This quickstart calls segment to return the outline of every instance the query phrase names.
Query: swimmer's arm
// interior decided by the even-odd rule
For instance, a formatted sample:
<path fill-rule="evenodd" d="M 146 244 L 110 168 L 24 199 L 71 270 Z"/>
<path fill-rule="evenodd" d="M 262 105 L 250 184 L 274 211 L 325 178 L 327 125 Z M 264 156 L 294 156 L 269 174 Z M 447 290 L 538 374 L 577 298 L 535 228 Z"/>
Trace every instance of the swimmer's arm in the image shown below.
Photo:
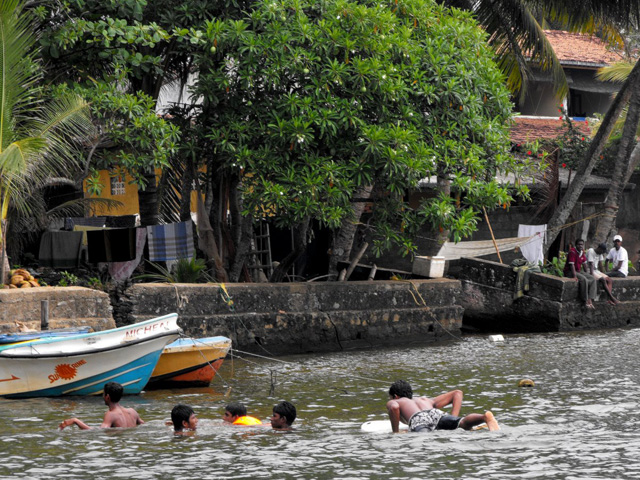
<path fill-rule="evenodd" d="M 136 423 L 136 427 L 138 425 L 141 425 L 145 423 L 141 418 L 137 411 L 134 409 L 132 408 L 128 410 L 132 413 Z"/>
<path fill-rule="evenodd" d="M 391 400 L 387 402 L 387 408 L 393 432 L 398 433 L 399 432 L 400 414 L 400 407 L 399 403 L 395 400 Z"/>
<path fill-rule="evenodd" d="M 136 424 L 139 425 L 143 424 L 145 423 L 137 413 L 136 411 Z"/>
<path fill-rule="evenodd" d="M 434 408 L 440 409 L 450 404 L 452 404 L 451 415 L 455 416 L 459 416 L 461 408 L 463 397 L 463 392 L 460 390 L 454 390 L 436 397 L 432 400 Z"/>
<path fill-rule="evenodd" d="M 76 418 L 69 418 L 60 423 L 59 427 L 61 430 L 67 427 L 75 424 L 76 425 L 82 430 L 87 430 L 93 428 Z"/>

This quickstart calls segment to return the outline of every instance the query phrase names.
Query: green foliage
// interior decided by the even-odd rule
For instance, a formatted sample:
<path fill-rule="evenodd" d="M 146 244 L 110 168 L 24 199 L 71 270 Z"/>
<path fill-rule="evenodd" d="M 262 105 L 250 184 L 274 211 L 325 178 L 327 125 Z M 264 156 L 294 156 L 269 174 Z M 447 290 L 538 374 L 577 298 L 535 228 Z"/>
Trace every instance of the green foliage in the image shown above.
<path fill-rule="evenodd" d="M 0 220 L 29 216 L 34 209 L 45 209 L 41 201 L 34 204 L 34 195 L 46 185 L 52 177 L 71 178 L 78 166 L 75 146 L 93 132 L 87 116 L 86 103 L 75 94 L 49 96 L 47 91 L 40 87 L 41 69 L 37 61 L 38 52 L 33 17 L 22 10 L 22 4 L 16 0 L 0 0 L 0 48 L 2 52 L 0 66 L 0 174 Z M 3 239 L 4 225 L 0 235 L 0 244 Z"/>
<path fill-rule="evenodd" d="M 567 252 L 560 252 L 559 257 L 554 257 L 551 261 L 546 259 L 544 263 L 541 268 L 542 273 L 543 273 L 560 277 L 564 277 L 564 268 L 566 261 Z"/>
<path fill-rule="evenodd" d="M 61 278 L 58 282 L 58 286 L 63 287 L 78 285 L 79 279 L 76 275 L 66 271 L 62 271 L 64 272 L 61 272 Z"/>
<path fill-rule="evenodd" d="M 353 194 L 360 185 L 376 185 L 379 194 L 375 204 L 373 224 L 377 238 L 373 247 L 377 254 L 395 244 L 407 255 L 415 250 L 411 237 L 426 224 L 449 231 L 456 241 L 474 232 L 482 207 L 495 208 L 512 202 L 511 189 L 495 180 L 496 174 L 514 173 L 516 178 L 532 165 L 516 163 L 509 153 L 508 131 L 511 114 L 509 94 L 487 48 L 486 38 L 469 14 L 439 6 L 430 0 L 354 3 L 343 0 L 317 2 L 286 0 L 278 2 L 260 0 L 242 19 L 208 21 L 204 44 L 197 61 L 200 69 L 197 91 L 205 100 L 205 113 L 214 155 L 221 167 L 242 177 L 245 214 L 261 217 L 273 214 L 282 225 L 292 225 L 310 218 L 335 229 L 349 213 Z M 406 202 L 406 193 L 417 190 L 420 180 L 438 175 L 450 182 L 453 195 L 440 194 L 414 209 Z M 521 195 L 527 195 L 527 188 L 518 182 L 510 188 Z"/>
<path fill-rule="evenodd" d="M 168 166 L 168 157 L 175 151 L 179 133 L 178 128 L 157 115 L 155 107 L 155 101 L 143 93 L 131 94 L 122 91 L 120 87 L 127 79 L 120 73 L 99 82 L 91 82 L 85 85 L 74 85 L 74 91 L 89 101 L 91 110 L 92 120 L 102 134 L 93 142 L 98 147 L 91 158 L 91 169 L 95 172 L 99 170 L 111 170 L 118 174 L 126 172 L 132 176 L 132 182 L 143 190 L 145 186 L 143 172 Z M 100 194 L 102 186 L 97 180 L 95 173 L 90 178 L 88 187 L 91 193 Z M 67 89 L 61 86 L 60 90 Z"/>
<path fill-rule="evenodd" d="M 99 277 L 89 277 L 87 280 L 88 287 L 94 289 L 104 291 L 105 287 L 102 281 Z"/>
<path fill-rule="evenodd" d="M 194 257 L 191 259 L 179 259 L 171 271 L 154 262 L 146 261 L 156 273 L 150 273 L 137 276 L 133 280 L 156 282 L 161 283 L 203 283 L 212 282 L 213 280 L 207 273 L 207 267 L 204 259 Z"/>

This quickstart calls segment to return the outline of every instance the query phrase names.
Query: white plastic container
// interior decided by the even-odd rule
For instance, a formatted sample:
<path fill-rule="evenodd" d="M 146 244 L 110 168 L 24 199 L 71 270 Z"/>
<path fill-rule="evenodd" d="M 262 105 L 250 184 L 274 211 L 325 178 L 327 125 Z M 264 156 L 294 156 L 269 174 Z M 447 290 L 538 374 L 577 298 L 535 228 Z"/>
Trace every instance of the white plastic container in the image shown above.
<path fill-rule="evenodd" d="M 416 256 L 413 261 L 412 274 L 430 278 L 440 278 L 444 276 L 445 262 L 445 257 L 441 256 Z"/>

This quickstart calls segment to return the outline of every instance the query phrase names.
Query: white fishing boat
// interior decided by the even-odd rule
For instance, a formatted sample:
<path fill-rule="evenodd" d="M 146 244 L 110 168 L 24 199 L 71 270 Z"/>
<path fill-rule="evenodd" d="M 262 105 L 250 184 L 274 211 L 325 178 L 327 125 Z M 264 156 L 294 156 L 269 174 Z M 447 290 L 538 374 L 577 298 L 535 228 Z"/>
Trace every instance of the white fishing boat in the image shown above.
<path fill-rule="evenodd" d="M 29 397 L 101 394 L 105 383 L 113 381 L 123 384 L 125 394 L 138 394 L 147 383 L 165 346 L 175 340 L 182 331 L 177 324 L 176 313 L 106 331 L 89 333 L 68 337 L 53 337 L 21 343 L 0 346 L 0 396 L 11 397 Z"/>

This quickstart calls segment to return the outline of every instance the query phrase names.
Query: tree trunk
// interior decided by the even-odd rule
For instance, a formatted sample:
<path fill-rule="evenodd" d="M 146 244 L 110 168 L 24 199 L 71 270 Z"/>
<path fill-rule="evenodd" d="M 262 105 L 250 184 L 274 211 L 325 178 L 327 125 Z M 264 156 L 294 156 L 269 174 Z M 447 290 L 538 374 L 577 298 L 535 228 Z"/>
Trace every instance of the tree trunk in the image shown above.
<path fill-rule="evenodd" d="M 251 241 L 253 234 L 253 218 L 249 215 L 241 218 L 241 234 L 239 240 L 235 246 L 235 253 L 233 262 L 230 271 L 230 281 L 235 283 L 239 281 L 243 266 L 245 265 L 251 245 Z"/>
<path fill-rule="evenodd" d="M 138 190 L 140 218 L 141 226 L 147 226 L 158 225 L 159 221 L 159 207 L 156 176 L 155 172 L 152 168 L 150 171 L 145 172 L 144 177 L 146 180 L 146 186 L 144 190 Z"/>
<path fill-rule="evenodd" d="M 439 173 L 437 177 L 437 189 L 439 193 L 450 198 L 451 194 L 451 182 L 449 178 L 442 173 Z M 444 229 L 440 227 L 437 233 L 436 239 L 437 247 L 437 252 L 440 248 L 448 239 L 450 233 L 448 229 Z"/>
<path fill-rule="evenodd" d="M 597 162 L 606 142 L 610 135 L 616 121 L 634 90 L 640 89 L 640 62 L 637 62 L 629 76 L 619 92 L 604 118 L 588 150 L 577 169 L 573 182 L 569 185 L 566 192 L 548 224 L 547 242 L 545 246 L 545 255 L 560 231 L 560 227 L 566 223 L 580 196 L 588 178 Z"/>
<path fill-rule="evenodd" d="M 308 217 L 294 227 L 294 248 L 282 261 L 274 271 L 268 281 L 276 283 L 282 281 L 289 270 L 300 256 L 305 252 L 307 245 L 307 241 L 308 231 L 311 223 Z"/>
<path fill-rule="evenodd" d="M 242 198 L 238 190 L 240 183 L 240 179 L 236 176 L 230 180 L 229 204 L 229 208 L 231 220 L 231 245 L 227 248 L 233 253 L 229 269 L 231 282 L 238 282 L 247 259 L 247 255 L 251 247 L 251 241 L 253 237 L 253 220 L 251 216 L 243 217 L 241 213 L 242 209 Z"/>
<path fill-rule="evenodd" d="M 10 267 L 7 254 L 6 253 L 6 244 L 7 224 L 7 220 L 2 220 L 0 223 L 0 260 L 1 258 L 0 267 L 0 280 L 3 286 L 4 285 L 9 283 L 10 273 Z"/>
<path fill-rule="evenodd" d="M 354 195 L 354 199 L 359 200 L 351 203 L 353 215 L 343 220 L 340 228 L 335 236 L 332 250 L 329 259 L 329 267 L 328 272 L 330 280 L 336 280 L 338 272 L 337 267 L 338 262 L 342 260 L 347 261 L 349 260 L 355 237 L 364 210 L 373 190 L 373 185 L 360 186 Z"/>
<path fill-rule="evenodd" d="M 604 209 L 605 215 L 599 220 L 596 231 L 595 238 L 596 243 L 605 242 L 610 233 L 614 228 L 617 213 L 624 188 L 629 180 L 635 168 L 633 161 L 637 162 L 639 155 L 637 151 L 638 149 L 635 140 L 635 135 L 637 130 L 640 117 L 640 90 L 635 89 L 631 98 L 615 164 L 613 174 L 610 185 L 604 204 Z"/>

